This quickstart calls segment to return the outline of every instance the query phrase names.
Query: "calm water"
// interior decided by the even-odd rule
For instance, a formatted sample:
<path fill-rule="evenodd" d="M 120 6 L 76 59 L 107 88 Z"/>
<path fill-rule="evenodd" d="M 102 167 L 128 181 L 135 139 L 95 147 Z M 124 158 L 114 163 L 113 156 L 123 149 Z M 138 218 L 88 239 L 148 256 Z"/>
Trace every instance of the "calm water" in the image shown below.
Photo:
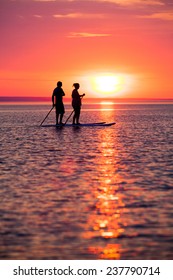
<path fill-rule="evenodd" d="M 0 164 L 1 170 L 0 199 L 0 259 L 173 259 L 173 105 L 102 105 L 83 106 L 81 122 L 104 121 L 116 121 L 116 126 L 101 128 L 92 127 L 74 128 L 70 127 L 58 128 L 51 127 L 47 128 L 39 127 L 40 123 L 51 108 L 46 105 L 16 105 L 0 106 L 0 131 L 1 143 Z M 54 123 L 54 112 L 52 112 L 45 123 Z M 66 106 L 65 120 L 71 112 L 71 108 Z"/>

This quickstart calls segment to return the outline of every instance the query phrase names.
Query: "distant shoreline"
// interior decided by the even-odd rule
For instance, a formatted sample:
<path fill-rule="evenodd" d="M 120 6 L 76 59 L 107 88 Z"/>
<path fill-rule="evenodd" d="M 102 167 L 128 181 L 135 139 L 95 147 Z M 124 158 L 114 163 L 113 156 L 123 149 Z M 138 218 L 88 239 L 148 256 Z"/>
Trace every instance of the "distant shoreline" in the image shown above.
<path fill-rule="evenodd" d="M 143 98 L 85 98 L 85 103 L 108 103 L 106 102 L 115 103 L 154 103 L 158 104 L 159 103 L 173 103 L 173 99 L 167 99 Z M 25 97 L 13 96 L 15 97 L 10 96 L 6 97 L 4 96 L 0 96 L 0 103 L 4 104 L 5 103 L 52 103 L 51 97 L 28 97 L 30 96 Z M 71 103 L 71 98 L 64 98 L 64 103 Z"/>

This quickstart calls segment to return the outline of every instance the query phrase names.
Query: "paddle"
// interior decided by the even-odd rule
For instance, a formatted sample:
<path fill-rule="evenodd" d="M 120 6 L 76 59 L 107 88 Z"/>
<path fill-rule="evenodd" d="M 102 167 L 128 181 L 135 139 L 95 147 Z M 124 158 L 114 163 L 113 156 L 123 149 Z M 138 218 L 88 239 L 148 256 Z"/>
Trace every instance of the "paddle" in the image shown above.
<path fill-rule="evenodd" d="M 54 106 L 53 106 L 48 113 L 44 119 L 41 123 L 40 126 L 41 126 L 48 116 L 51 112 L 53 110 Z"/>
<path fill-rule="evenodd" d="M 70 118 L 72 114 L 73 114 L 75 110 L 74 109 L 66 120 L 64 124 L 65 125 Z M 85 96 L 85 95 L 84 93 L 81 97 L 82 100 L 83 96 Z"/>
<path fill-rule="evenodd" d="M 74 111 L 74 109 L 66 120 L 64 124 L 65 125 L 70 118 Z"/>

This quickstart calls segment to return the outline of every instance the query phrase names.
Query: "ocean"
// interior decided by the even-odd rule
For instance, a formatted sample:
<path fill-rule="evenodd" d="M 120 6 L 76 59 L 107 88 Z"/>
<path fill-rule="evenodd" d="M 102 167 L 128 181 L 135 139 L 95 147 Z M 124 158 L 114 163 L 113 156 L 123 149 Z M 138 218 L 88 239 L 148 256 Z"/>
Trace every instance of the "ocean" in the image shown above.
<path fill-rule="evenodd" d="M 159 259 L 163 260 L 173 259 L 173 104 L 116 104 L 103 102 L 99 104 L 84 104 L 82 109 L 80 122 L 117 122 L 113 127 L 64 127 L 60 128 L 39 126 L 51 108 L 48 104 L 12 104 L 0 105 L 0 136 L 1 140 L 0 167 L 0 259 L 4 259 L 77 260 L 94 260 L 98 259 L 111 260 L 133 260 L 141 259 L 146 260 Z M 55 113 L 51 112 L 44 124 L 50 124 L 55 122 Z M 72 111 L 71 106 L 67 104 L 64 122 Z"/>

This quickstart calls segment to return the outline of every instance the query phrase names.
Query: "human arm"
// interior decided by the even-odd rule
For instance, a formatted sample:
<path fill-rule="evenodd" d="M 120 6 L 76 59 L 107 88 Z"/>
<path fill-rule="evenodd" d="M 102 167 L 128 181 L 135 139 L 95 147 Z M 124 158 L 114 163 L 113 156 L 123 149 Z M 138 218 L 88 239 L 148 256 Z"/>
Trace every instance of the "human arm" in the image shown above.
<path fill-rule="evenodd" d="M 85 96 L 85 92 L 84 94 L 80 95 L 80 97 L 81 97 Z"/>

